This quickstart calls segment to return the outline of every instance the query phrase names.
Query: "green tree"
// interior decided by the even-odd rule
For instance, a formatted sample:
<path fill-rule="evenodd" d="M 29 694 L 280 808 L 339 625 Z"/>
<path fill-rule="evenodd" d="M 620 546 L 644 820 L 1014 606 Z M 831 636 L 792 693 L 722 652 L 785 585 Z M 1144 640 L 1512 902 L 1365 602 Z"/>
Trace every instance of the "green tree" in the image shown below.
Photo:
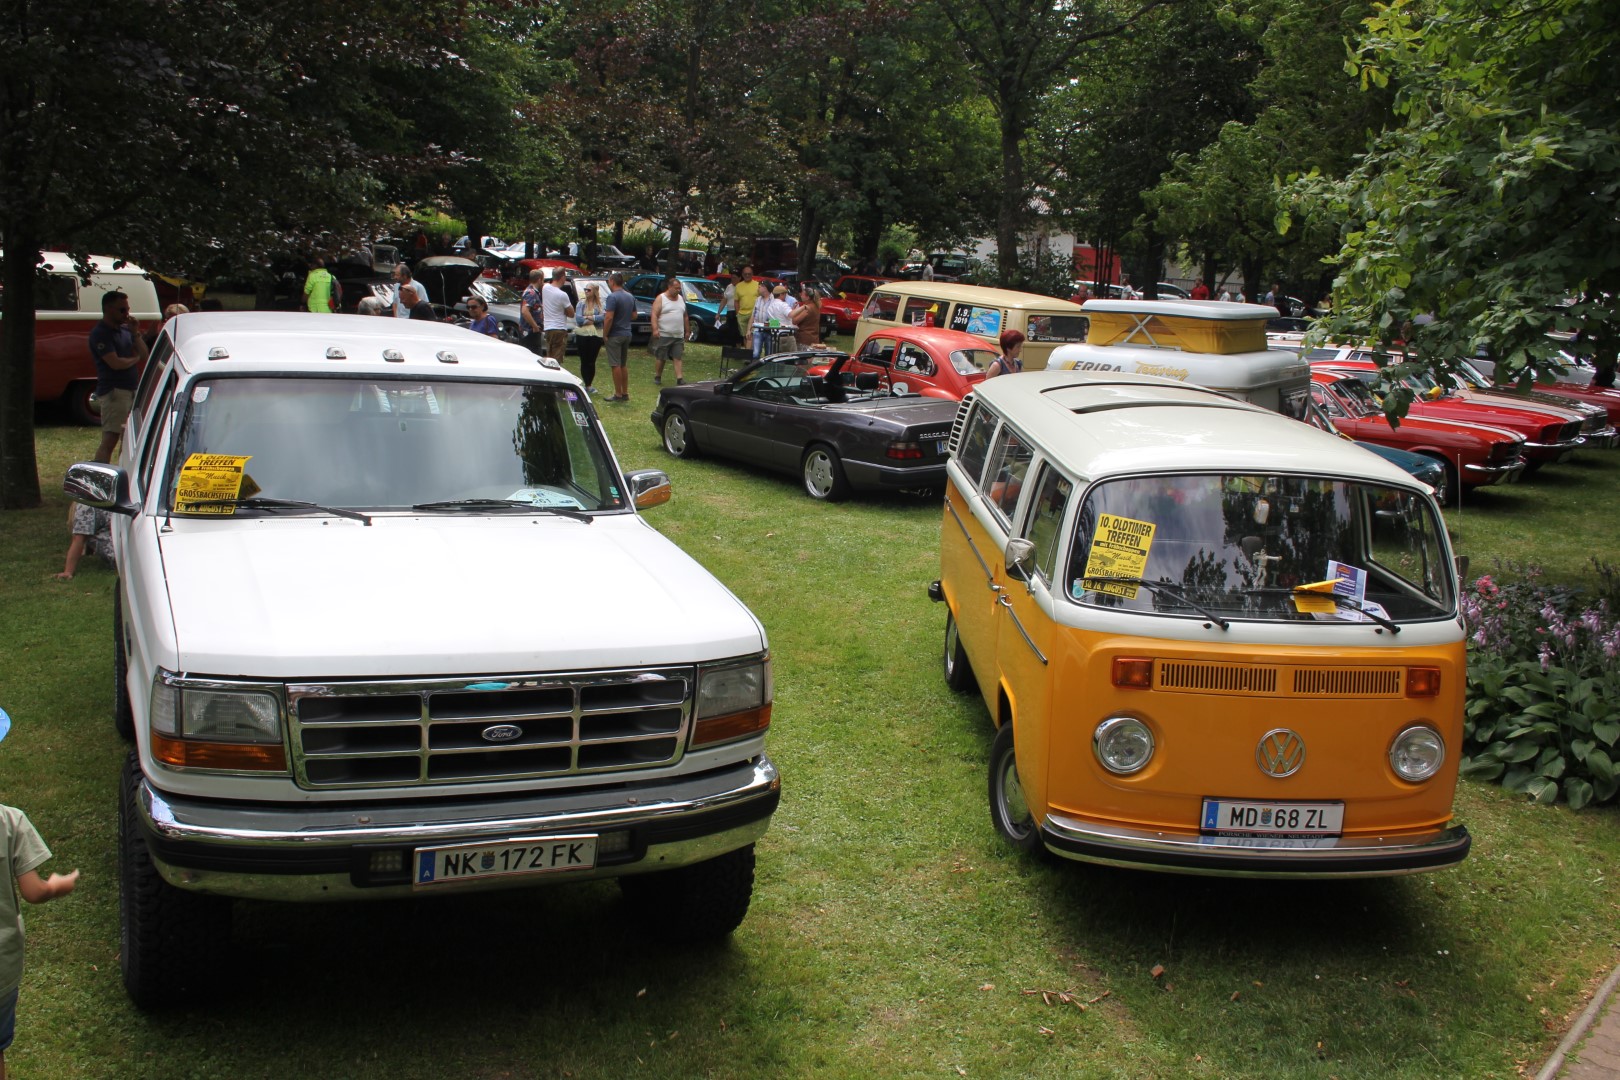
<path fill-rule="evenodd" d="M 1222 124 L 1246 109 L 1259 58 L 1258 43 L 1248 29 L 1223 13 L 1220 0 L 1188 0 L 1142 20 L 1131 34 L 1085 56 L 1074 81 L 1049 99 L 1040 123 L 1044 153 L 1058 166 L 1050 185 L 1053 208 L 1074 225 L 1077 234 L 1093 238 L 1099 247 L 1120 249 L 1136 283 L 1154 290 L 1166 249 L 1166 231 L 1156 216 L 1144 213 L 1147 198 L 1178 155 L 1195 153 L 1216 139 Z"/>
<path fill-rule="evenodd" d="M 1620 319 L 1613 297 L 1620 291 L 1620 98 L 1614 87 L 1615 58 L 1620 55 L 1620 7 L 1608 0 L 1451 0 L 1423 5 L 1397 0 L 1370 15 L 1346 68 L 1365 88 L 1393 88 L 1396 123 L 1377 138 L 1364 158 L 1340 182 L 1318 176 L 1302 185 L 1306 204 L 1343 222 L 1332 313 L 1323 333 L 1390 343 L 1421 313 L 1435 317 L 1406 336 L 1412 355 L 1438 367 L 1488 348 L 1506 379 L 1548 370 L 1558 362 L 1550 331 L 1583 333 L 1606 366 L 1613 366 Z"/>
<path fill-rule="evenodd" d="M 1000 165 L 995 226 L 998 249 L 998 277 L 1009 282 L 1018 276 L 1018 237 L 1033 213 L 1031 196 L 1046 180 L 1045 162 L 1032 169 L 1026 157 L 1027 140 L 1041 99 L 1070 75 L 1083 53 L 1130 30 L 1144 15 L 1174 0 L 1081 0 L 1057 5 L 1045 0 L 941 0 L 927 9 L 951 28 L 954 44 L 994 111 L 998 129 L 997 147 Z"/>
<path fill-rule="evenodd" d="M 1312 300 L 1328 290 L 1321 259 L 1337 247 L 1337 221 L 1318 214 L 1291 212 L 1294 201 L 1285 189 L 1286 178 L 1314 170 L 1331 177 L 1342 176 L 1389 116 L 1388 94 L 1360 92 L 1353 80 L 1342 74 L 1345 40 L 1354 36 L 1373 5 L 1369 0 L 1347 0 L 1328 6 L 1317 0 L 1245 0 L 1224 6 L 1221 18 L 1254 42 L 1261 52 L 1246 84 L 1223 92 L 1233 106 L 1229 121 L 1205 147 L 1182 153 L 1146 200 L 1161 231 L 1183 243 L 1203 267 L 1206 281 L 1213 290 L 1215 268 L 1238 266 L 1251 289 L 1274 277 L 1293 282 Z"/>
<path fill-rule="evenodd" d="M 339 237 L 356 233 L 380 212 L 387 182 L 409 159 L 375 149 L 375 132 L 400 124 L 372 77 L 381 67 L 417 68 L 440 59 L 455 3 L 431 0 L 405 9 L 368 0 L 329 9 L 275 0 L 252 4 L 176 0 L 164 5 L 51 5 L 33 0 L 5 0 L 0 13 L 0 228 L 6 237 L 0 285 L 0 509 L 40 504 L 33 434 L 34 302 L 38 253 L 48 245 L 79 253 L 108 253 L 200 279 L 229 267 L 254 264 L 324 232 Z"/>

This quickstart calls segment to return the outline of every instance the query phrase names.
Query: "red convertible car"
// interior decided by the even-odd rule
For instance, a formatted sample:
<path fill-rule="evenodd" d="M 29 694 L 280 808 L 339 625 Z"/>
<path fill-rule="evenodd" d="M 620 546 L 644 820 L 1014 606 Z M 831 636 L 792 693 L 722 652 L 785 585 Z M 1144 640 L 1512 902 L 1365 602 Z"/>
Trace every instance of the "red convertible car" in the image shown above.
<path fill-rule="evenodd" d="M 1582 432 L 1586 417 L 1572 410 L 1525 401 L 1505 401 L 1500 398 L 1467 398 L 1455 392 L 1445 393 L 1431 380 L 1409 375 L 1405 381 L 1416 395 L 1407 413 L 1412 418 L 1454 420 L 1506 429 L 1525 438 L 1524 453 L 1529 471 L 1564 460 L 1583 445 Z M 1380 379 L 1380 370 L 1365 351 L 1347 347 L 1332 347 L 1309 352 L 1313 374 L 1320 371 L 1357 378 L 1372 388 Z"/>
<path fill-rule="evenodd" d="M 1446 470 L 1446 492 L 1517 480 L 1524 470 L 1523 437 L 1511 431 L 1485 425 L 1410 415 L 1393 428 L 1368 386 L 1356 377 L 1323 371 L 1312 372 L 1311 400 L 1325 413 L 1339 431 L 1359 441 L 1420 454 L 1444 462 Z"/>
<path fill-rule="evenodd" d="M 985 370 L 997 355 L 981 337 L 954 330 L 913 326 L 901 326 L 875 332 L 866 339 L 858 353 L 850 357 L 842 370 L 851 374 L 865 373 L 875 375 L 881 388 L 895 396 L 919 396 L 961 401 L 984 377 Z"/>

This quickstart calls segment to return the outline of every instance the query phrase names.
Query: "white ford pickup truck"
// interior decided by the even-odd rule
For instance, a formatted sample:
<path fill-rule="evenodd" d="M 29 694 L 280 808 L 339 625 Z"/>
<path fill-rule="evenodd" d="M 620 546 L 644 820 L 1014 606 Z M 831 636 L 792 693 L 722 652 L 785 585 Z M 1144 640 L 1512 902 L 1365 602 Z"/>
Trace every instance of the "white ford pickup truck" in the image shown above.
<path fill-rule="evenodd" d="M 656 470 L 621 473 L 583 387 L 552 361 L 453 325 L 301 312 L 180 315 L 166 324 L 143 373 L 118 465 L 73 464 L 64 483 L 70 496 L 115 513 L 115 726 L 134 741 L 120 791 L 121 952 L 125 986 L 138 1005 L 157 1008 L 200 990 L 230 926 L 230 899 L 344 900 L 616 876 L 627 901 L 690 936 L 724 936 L 742 921 L 752 894 L 754 848 L 779 800 L 780 779 L 763 746 L 773 701 L 766 631 L 736 597 L 636 512 L 669 499 L 668 477 Z"/>

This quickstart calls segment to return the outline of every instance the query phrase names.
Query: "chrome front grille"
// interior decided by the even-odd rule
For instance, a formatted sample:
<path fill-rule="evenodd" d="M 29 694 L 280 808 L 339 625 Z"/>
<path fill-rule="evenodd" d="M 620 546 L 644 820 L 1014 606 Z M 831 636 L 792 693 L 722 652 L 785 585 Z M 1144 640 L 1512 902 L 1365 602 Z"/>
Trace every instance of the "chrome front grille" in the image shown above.
<path fill-rule="evenodd" d="M 611 772 L 670 764 L 681 758 L 689 727 L 693 669 L 675 668 L 596 673 L 549 674 L 393 682 L 294 684 L 287 687 L 294 764 L 299 784 L 309 788 L 362 788 L 493 781 Z"/>

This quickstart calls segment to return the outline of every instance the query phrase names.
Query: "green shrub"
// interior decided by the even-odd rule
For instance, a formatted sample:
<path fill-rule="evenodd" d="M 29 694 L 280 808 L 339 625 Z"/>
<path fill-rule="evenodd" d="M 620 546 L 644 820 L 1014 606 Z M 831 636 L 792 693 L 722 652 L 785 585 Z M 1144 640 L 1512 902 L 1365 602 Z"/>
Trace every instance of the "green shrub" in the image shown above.
<path fill-rule="evenodd" d="M 1477 578 L 1464 595 L 1462 607 L 1470 632 L 1462 775 L 1475 779 L 1499 779 L 1503 786 L 1550 805 L 1562 795 L 1573 809 L 1613 800 L 1620 788 L 1616 773 L 1620 735 L 1620 629 L 1606 596 L 1593 597 L 1545 583 L 1537 567 L 1508 566 L 1515 579 L 1499 583 L 1489 575 Z M 1616 581 L 1615 568 L 1598 563 L 1599 578 L 1607 584 Z"/>

